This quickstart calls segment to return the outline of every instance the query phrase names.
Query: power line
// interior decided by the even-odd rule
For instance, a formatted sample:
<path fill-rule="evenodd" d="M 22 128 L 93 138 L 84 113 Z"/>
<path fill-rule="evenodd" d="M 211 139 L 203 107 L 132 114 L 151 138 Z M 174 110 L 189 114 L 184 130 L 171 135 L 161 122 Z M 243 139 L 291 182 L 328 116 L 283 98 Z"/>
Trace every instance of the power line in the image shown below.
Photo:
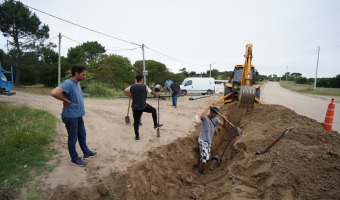
<path fill-rule="evenodd" d="M 91 29 L 86 27 L 69 21 L 53 15 L 37 9 L 26 5 L 24 3 L 23 5 L 29 8 L 37 11 L 50 16 L 58 19 L 68 23 L 82 28 L 99 34 L 115 39 L 123 42 L 129 43 L 135 45 L 140 46 L 142 46 L 136 43 L 121 39 L 104 33 Z"/>
<path fill-rule="evenodd" d="M 61 35 L 64 37 L 70 40 L 79 44 L 82 42 L 79 42 L 64 35 Z"/>
<path fill-rule="evenodd" d="M 57 35 L 54 37 L 44 41 L 44 43 L 50 42 L 52 40 L 58 37 L 58 35 Z"/>
<path fill-rule="evenodd" d="M 104 46 L 106 51 L 121 51 L 134 50 L 139 49 L 139 47 L 133 48 L 129 48 L 113 47 L 109 47 L 109 48 L 105 46 Z M 79 44 L 82 42 L 79 42 L 71 38 L 64 35 L 62 35 L 63 37 L 68 39 Z M 121 48 L 119 49 L 109 49 L 111 48 Z"/>
<path fill-rule="evenodd" d="M 152 49 L 146 46 L 145 47 L 151 51 L 152 51 L 163 56 L 171 59 L 177 61 L 188 64 L 193 65 L 194 65 L 198 66 L 203 67 L 207 65 L 200 64 L 192 63 L 178 59 L 175 58 L 162 53 L 158 51 Z"/>
<path fill-rule="evenodd" d="M 69 21 L 56 16 L 40 10 L 23 4 L 25 6 L 33 10 L 40 12 L 44 14 L 60 20 L 73 25 L 77 26 L 95 33 L 103 35 L 120 41 L 131 44 L 141 47 L 143 45 L 140 45 L 136 43 L 122 39 L 106 34 L 86 27 Z M 169 58 L 176 61 L 192 65 L 200 66 L 201 67 L 205 66 L 207 65 L 193 63 L 178 59 L 167 55 L 158 51 L 152 49 L 148 47 L 145 47 L 148 49 L 167 58 Z M 74 40 L 63 35 L 64 37 L 77 43 L 81 43 Z M 122 49 L 125 50 L 134 50 L 138 48 L 133 48 L 135 49 Z M 116 51 L 118 51 L 117 49 Z"/>
<path fill-rule="evenodd" d="M 128 48 L 114 49 L 105 49 L 108 51 L 126 51 L 139 49 L 139 47 L 135 48 Z"/>

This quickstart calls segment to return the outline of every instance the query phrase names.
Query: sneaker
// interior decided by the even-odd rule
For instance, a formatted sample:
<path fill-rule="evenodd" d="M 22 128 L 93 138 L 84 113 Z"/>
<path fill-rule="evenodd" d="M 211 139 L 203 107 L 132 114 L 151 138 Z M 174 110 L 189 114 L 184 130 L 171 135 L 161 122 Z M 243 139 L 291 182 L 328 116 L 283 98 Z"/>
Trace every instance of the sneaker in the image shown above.
<path fill-rule="evenodd" d="M 177 108 L 176 104 L 174 107 L 175 108 Z"/>
<path fill-rule="evenodd" d="M 135 137 L 135 140 L 138 141 L 140 140 L 140 137 Z"/>
<path fill-rule="evenodd" d="M 91 152 L 88 154 L 84 155 L 84 159 L 88 159 L 88 158 L 96 156 L 97 153 L 95 152 Z"/>
<path fill-rule="evenodd" d="M 162 124 L 156 124 L 158 125 L 154 126 L 154 129 L 159 128 L 164 125 Z"/>
<path fill-rule="evenodd" d="M 71 164 L 72 163 L 78 166 L 83 167 L 86 165 L 86 161 L 83 160 L 79 158 L 75 160 L 71 160 Z"/>

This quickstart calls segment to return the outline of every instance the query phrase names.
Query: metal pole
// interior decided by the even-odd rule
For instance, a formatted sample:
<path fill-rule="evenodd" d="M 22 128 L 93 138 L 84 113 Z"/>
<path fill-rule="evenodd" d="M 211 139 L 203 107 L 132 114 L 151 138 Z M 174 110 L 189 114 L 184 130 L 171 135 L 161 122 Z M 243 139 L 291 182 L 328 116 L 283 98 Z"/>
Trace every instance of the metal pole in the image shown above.
<path fill-rule="evenodd" d="M 58 50 L 59 54 L 58 59 L 58 86 L 60 85 L 60 81 L 61 77 L 60 78 L 61 74 L 61 33 L 59 33 L 59 45 Z"/>
<path fill-rule="evenodd" d="M 144 80 L 144 84 L 147 84 L 146 80 L 145 67 L 145 62 L 144 49 L 144 44 L 142 44 L 142 48 L 143 58 L 143 68 Z"/>
<path fill-rule="evenodd" d="M 160 97 L 158 97 L 158 120 L 157 124 L 159 125 L 160 114 L 159 111 L 159 101 Z M 160 137 L 160 132 L 158 127 L 157 130 L 157 137 Z"/>
<path fill-rule="evenodd" d="M 317 78 L 318 66 L 319 60 L 320 46 L 318 46 L 317 49 L 318 55 L 317 60 L 316 71 L 315 76 L 314 87 L 314 91 L 316 88 Z"/>

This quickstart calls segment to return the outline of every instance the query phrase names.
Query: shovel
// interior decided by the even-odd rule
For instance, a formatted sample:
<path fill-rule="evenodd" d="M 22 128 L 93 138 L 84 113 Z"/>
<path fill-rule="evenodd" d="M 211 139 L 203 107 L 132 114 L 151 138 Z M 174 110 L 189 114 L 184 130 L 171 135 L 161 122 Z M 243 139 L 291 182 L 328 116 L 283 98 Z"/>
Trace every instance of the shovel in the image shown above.
<path fill-rule="evenodd" d="M 129 113 L 130 108 L 131 98 L 129 98 L 129 102 L 128 106 L 127 117 L 126 115 L 125 120 L 126 124 L 130 124 L 130 120 Z"/>
<path fill-rule="evenodd" d="M 273 146 L 281 139 L 286 135 L 290 132 L 289 131 L 293 130 L 295 128 L 293 127 L 291 128 L 286 128 L 275 141 L 268 146 L 265 150 L 261 151 L 258 151 L 254 154 L 256 155 L 260 155 L 265 153 L 269 151 L 272 146 Z"/>
<path fill-rule="evenodd" d="M 226 120 L 232 127 L 236 128 L 238 135 L 241 136 L 242 135 L 242 131 L 243 131 L 240 127 L 233 125 L 227 118 Z M 218 114 L 221 116 L 226 118 L 226 117 L 216 110 L 215 110 L 217 113 Z"/>

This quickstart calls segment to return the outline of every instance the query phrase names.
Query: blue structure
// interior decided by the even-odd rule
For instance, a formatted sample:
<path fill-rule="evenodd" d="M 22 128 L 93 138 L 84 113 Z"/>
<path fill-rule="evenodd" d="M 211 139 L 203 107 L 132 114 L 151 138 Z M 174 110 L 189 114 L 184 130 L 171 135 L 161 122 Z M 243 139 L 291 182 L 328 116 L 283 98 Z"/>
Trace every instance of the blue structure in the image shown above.
<path fill-rule="evenodd" d="M 5 70 L 3 69 L 0 62 L 0 78 L 1 76 L 0 83 L 0 94 L 11 95 L 17 94 L 16 93 L 11 91 L 14 86 L 13 77 L 13 68 L 11 65 L 10 70 L 11 71 Z"/>

